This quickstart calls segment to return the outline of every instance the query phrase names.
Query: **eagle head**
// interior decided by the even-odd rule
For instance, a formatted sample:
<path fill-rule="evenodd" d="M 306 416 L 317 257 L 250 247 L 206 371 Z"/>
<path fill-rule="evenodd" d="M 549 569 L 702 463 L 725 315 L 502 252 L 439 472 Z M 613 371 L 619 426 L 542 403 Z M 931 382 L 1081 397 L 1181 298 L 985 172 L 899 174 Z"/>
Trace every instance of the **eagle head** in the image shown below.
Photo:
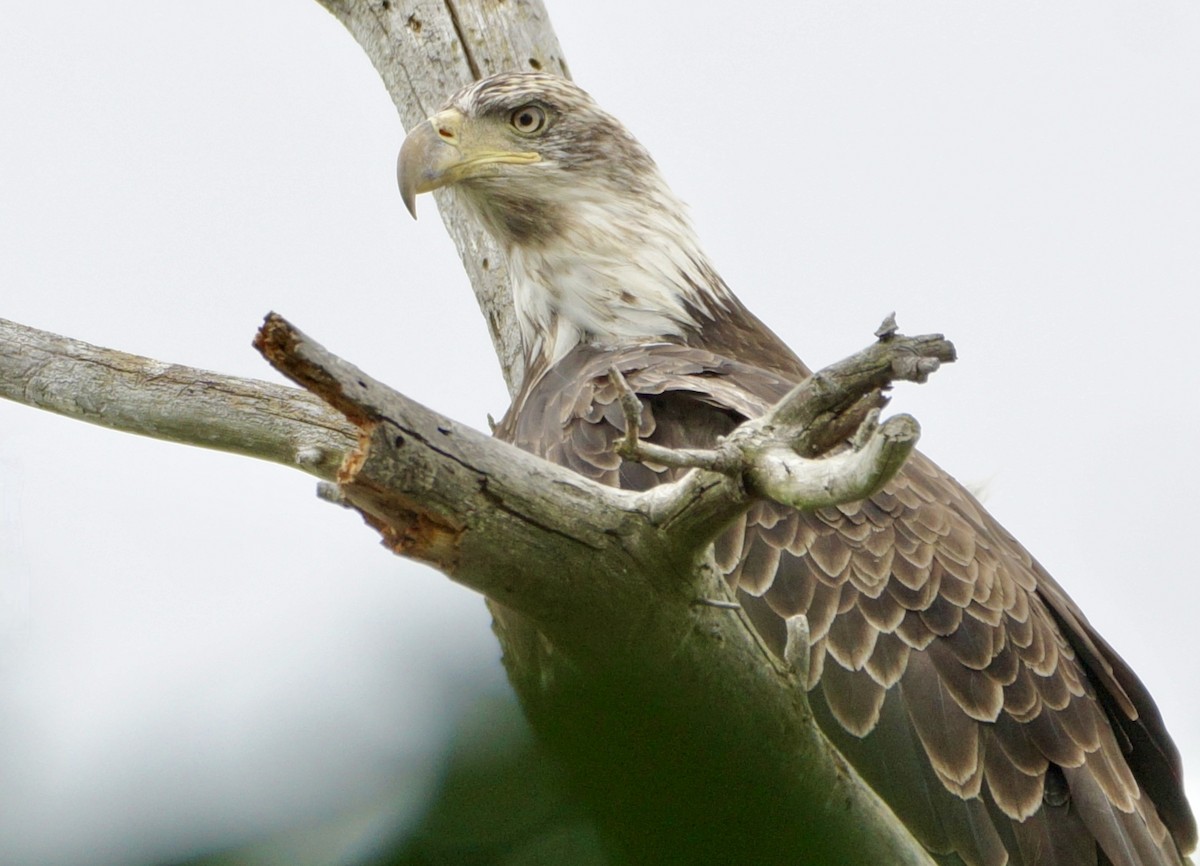
<path fill-rule="evenodd" d="M 416 194 L 453 185 L 478 206 L 491 231 L 502 244 L 538 244 L 552 241 L 563 208 L 579 198 L 640 193 L 647 175 L 656 173 L 650 156 L 616 119 L 600 109 L 589 95 L 569 81 L 543 73 L 505 73 L 484 79 L 457 92 L 438 112 L 414 129 L 404 142 L 398 161 L 398 177 L 402 198 L 414 217 Z"/>
<path fill-rule="evenodd" d="M 650 341 L 685 339 L 728 303 L 729 293 L 701 251 L 684 207 L 669 189 L 648 153 L 625 127 L 571 81 L 543 73 L 502 73 L 481 80 L 461 90 L 407 136 L 397 161 L 401 196 L 414 217 L 416 195 L 441 188 L 453 189 L 506 254 L 527 360 L 553 363 L 581 342 L 610 346 Z"/>

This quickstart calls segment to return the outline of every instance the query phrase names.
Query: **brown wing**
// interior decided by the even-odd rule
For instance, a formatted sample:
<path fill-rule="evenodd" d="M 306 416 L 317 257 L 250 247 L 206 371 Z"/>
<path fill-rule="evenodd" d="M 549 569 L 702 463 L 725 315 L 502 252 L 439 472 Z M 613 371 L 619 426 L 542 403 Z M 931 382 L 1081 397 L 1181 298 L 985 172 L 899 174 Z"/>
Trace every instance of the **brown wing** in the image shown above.
<path fill-rule="evenodd" d="M 892 483 L 869 500 L 807 514 L 764 502 L 753 507 L 716 545 L 717 559 L 766 643 L 782 656 L 787 616 L 806 614 L 810 632 L 809 698 L 822 728 L 928 849 L 943 862 L 976 866 L 1064 864 L 1178 865 L 1197 840 L 1195 823 L 1182 792 L 1178 755 L 1145 688 L 1053 580 L 959 483 L 918 453 Z M 669 479 L 669 473 L 621 462 L 612 449 L 624 423 L 606 370 L 619 365 L 643 401 L 642 436 L 669 447 L 707 446 L 746 417 L 755 417 L 787 391 L 791 378 L 683 346 L 665 344 L 608 354 L 581 347 L 549 371 L 519 400 L 497 435 L 605 483 L 640 490 Z"/>

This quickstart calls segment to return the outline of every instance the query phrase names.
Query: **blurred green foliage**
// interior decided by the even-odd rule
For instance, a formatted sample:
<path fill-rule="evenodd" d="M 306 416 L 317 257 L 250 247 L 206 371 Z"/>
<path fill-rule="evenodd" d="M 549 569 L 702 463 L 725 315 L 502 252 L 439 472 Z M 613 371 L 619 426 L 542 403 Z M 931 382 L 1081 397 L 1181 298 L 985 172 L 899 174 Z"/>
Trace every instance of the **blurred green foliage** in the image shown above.
<path fill-rule="evenodd" d="M 567 794 L 561 768 L 536 744 L 513 696 L 483 698 L 463 717 L 445 759 L 441 778 L 421 817 L 403 827 L 380 830 L 379 821 L 361 820 L 362 811 L 277 835 L 252 844 L 167 864 L 163 866 L 494 866 L 611 866 L 590 821 Z M 371 814 L 396 814 L 404 811 L 380 802 Z"/>

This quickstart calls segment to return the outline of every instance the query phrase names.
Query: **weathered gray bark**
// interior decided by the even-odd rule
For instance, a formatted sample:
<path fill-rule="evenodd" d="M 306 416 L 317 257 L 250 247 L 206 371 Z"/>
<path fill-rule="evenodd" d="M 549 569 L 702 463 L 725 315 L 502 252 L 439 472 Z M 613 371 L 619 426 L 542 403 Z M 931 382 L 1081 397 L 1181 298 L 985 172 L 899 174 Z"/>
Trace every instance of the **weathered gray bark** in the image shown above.
<path fill-rule="evenodd" d="M 642 709 L 663 732 L 712 732 L 709 752 L 696 756 L 698 768 L 665 764 L 682 779 L 654 779 L 670 797 L 696 797 L 695 826 L 715 827 L 721 832 L 701 850 L 721 863 L 740 853 L 754 863 L 930 864 L 929 856 L 830 745 L 812 720 L 798 671 L 806 670 L 807 633 L 802 617 L 795 623 L 786 663 L 769 653 L 706 555 L 710 542 L 753 499 L 754 476 L 764 456 L 799 438 L 822 439 L 877 398 L 881 389 L 898 379 L 919 379 L 954 352 L 944 339 L 891 337 L 821 372 L 782 401 L 765 424 L 749 423 L 731 437 L 721 474 L 698 470 L 679 482 L 639 494 L 605 487 L 436 415 L 340 360 L 277 317 L 270 317 L 256 344 L 276 368 L 344 413 L 361 428 L 360 444 L 338 474 L 341 491 L 397 552 L 432 563 L 446 574 L 538 624 L 577 681 L 588 716 L 600 716 L 615 701 Z M 873 493 L 900 468 L 894 450 L 909 454 L 917 439 L 910 419 L 892 427 L 871 428 L 860 449 L 869 479 L 853 498 Z M 829 491 L 806 476 L 830 479 L 823 459 L 801 460 L 793 455 L 794 488 L 815 491 L 820 505 L 829 502 Z M 661 862 L 644 837 L 650 822 L 637 827 L 632 854 L 637 862 Z M 688 781 L 741 782 L 745 791 L 693 789 Z M 676 743 L 644 742 L 650 765 Z M 702 811 L 724 801 L 725 824 L 711 824 Z M 750 821 L 738 809 L 766 806 L 772 814 Z M 673 851 L 679 862 L 699 862 L 697 852 Z M 596 717 L 598 740 L 605 741 L 604 723 Z"/>
<path fill-rule="evenodd" d="M 240 454 L 287 465 L 331 482 L 356 441 L 357 429 L 317 397 L 295 389 L 261 381 L 241 379 L 112 350 L 0 319 L 0 397 L 105 427 L 176 442 Z"/>
<path fill-rule="evenodd" d="M 419 406 L 324 351 L 276 317 L 269 317 L 257 342 L 271 362 L 316 395 L 125 355 L 0 321 L 0 396 L 116 429 L 274 460 L 337 482 L 345 500 L 360 510 L 396 552 L 432 563 L 449 576 L 536 622 L 588 681 L 602 688 L 615 673 L 625 696 L 651 697 L 694 729 L 714 732 L 713 752 L 704 759 L 716 765 L 735 760 L 742 776 L 766 795 L 777 814 L 803 817 L 764 825 L 730 822 L 727 840 L 749 850 L 795 852 L 786 862 L 929 864 L 927 856 L 889 811 L 843 762 L 813 724 L 795 670 L 804 670 L 805 639 L 793 641 L 790 663 L 772 657 L 703 555 L 709 541 L 753 500 L 757 461 L 788 443 L 807 442 L 809 451 L 820 452 L 895 379 L 923 379 L 927 368 L 918 363 L 953 359 L 953 348 L 940 339 L 891 337 L 820 373 L 779 404 L 767 424 L 747 424 L 722 458 L 723 474 L 698 470 L 676 484 L 637 494 L 607 488 L 521 452 Z M 861 446 L 869 491 L 886 481 L 915 442 L 915 431 L 903 423 L 873 429 Z M 794 484 L 786 495 L 809 489 L 828 499 L 826 459 L 793 461 Z M 748 766 L 735 744 L 757 756 Z"/>
<path fill-rule="evenodd" d="M 570 77 L 542 0 L 317 0 L 346 26 L 376 67 L 406 129 L 410 129 L 430 115 L 450 95 L 480 77 L 504 70 L 540 70 Z M 523 375 L 519 336 L 515 323 L 504 261 L 491 239 L 472 222 L 447 190 L 434 192 L 443 221 L 460 254 L 490 332 L 510 394 L 515 394 Z"/>
<path fill-rule="evenodd" d="M 742 769 L 746 785 L 768 793 L 772 811 L 758 823 L 729 822 L 730 839 L 770 855 L 767 861 L 804 863 L 931 864 L 927 854 L 830 746 L 813 723 L 793 668 L 804 661 L 803 621 L 796 621 L 788 662 L 769 654 L 703 554 L 705 543 L 758 494 L 797 500 L 801 489 L 766 464 L 778 456 L 800 477 L 806 464 L 820 475 L 804 496 L 859 495 L 893 473 L 915 440 L 915 426 L 892 422 L 866 436 L 855 467 L 867 472 L 843 490 L 848 476 L 824 462 L 796 463 L 793 447 L 806 457 L 820 454 L 863 419 L 886 382 L 927 373 L 903 358 L 949 359 L 945 344 L 883 343 L 814 383 L 780 407 L 770 425 L 750 425 L 734 456 L 721 455 L 723 473 L 693 472 L 677 485 L 637 495 L 604 488 L 503 445 L 419 406 L 324 352 L 280 320 L 268 319 L 259 344 L 273 363 L 317 395 L 163 364 L 1 323 L 0 396 L 118 429 L 275 460 L 339 484 L 345 500 L 359 509 L 396 552 L 433 563 L 451 577 L 536 621 L 560 651 L 569 653 L 583 683 L 621 686 L 624 695 L 658 702 L 713 739 L 709 760 L 726 780 Z M 519 0 L 423 2 L 319 0 L 350 29 L 375 64 L 407 127 L 419 121 L 448 94 L 482 74 L 515 67 L 567 72 L 541 3 Z M 445 198 L 440 207 L 487 319 L 510 390 L 523 374 L 503 263 L 489 241 Z M 715 803 L 709 821 L 719 832 L 726 817 Z M 788 427 L 779 440 L 763 426 Z"/>

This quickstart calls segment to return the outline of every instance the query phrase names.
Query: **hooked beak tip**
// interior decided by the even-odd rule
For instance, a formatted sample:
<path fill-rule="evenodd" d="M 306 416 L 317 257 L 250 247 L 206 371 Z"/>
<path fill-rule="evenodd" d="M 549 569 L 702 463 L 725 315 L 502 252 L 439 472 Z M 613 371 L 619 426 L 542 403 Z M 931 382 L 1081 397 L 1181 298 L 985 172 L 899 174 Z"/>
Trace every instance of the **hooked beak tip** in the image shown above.
<path fill-rule="evenodd" d="M 397 177 L 400 193 L 406 209 L 416 219 L 416 198 L 420 193 L 432 191 L 450 182 L 449 171 L 462 160 L 462 155 L 456 146 L 449 144 L 433 123 L 428 119 L 417 126 L 406 136 L 397 158 Z M 442 125 L 453 120 L 448 118 Z"/>
<path fill-rule="evenodd" d="M 416 204 L 417 189 L 416 178 L 412 171 L 406 171 L 406 154 L 403 147 L 397 159 L 397 180 L 401 198 L 407 210 L 413 218 L 417 219 Z"/>

